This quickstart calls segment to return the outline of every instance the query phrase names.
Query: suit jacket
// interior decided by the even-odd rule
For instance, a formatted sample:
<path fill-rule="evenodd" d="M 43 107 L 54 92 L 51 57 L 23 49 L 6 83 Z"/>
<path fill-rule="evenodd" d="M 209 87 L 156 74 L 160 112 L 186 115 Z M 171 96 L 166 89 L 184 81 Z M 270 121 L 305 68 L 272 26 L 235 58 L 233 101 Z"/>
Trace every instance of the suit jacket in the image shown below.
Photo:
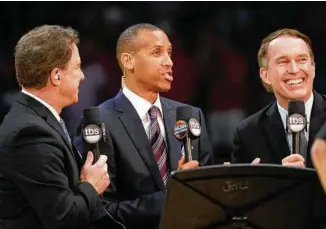
<path fill-rule="evenodd" d="M 274 102 L 247 118 L 239 124 L 236 128 L 234 140 L 234 146 L 231 158 L 232 163 L 250 163 L 257 157 L 261 159 L 261 163 L 281 164 L 282 159 L 290 155 L 290 150 L 288 145 L 287 138 L 281 118 L 277 107 L 277 103 Z M 310 168 L 313 167 L 310 155 L 310 150 L 316 136 L 323 123 L 326 121 L 326 96 L 314 91 L 314 99 L 311 113 L 309 133 L 308 150 L 308 154 L 306 166 Z M 326 208 L 326 204 L 323 195 L 318 197 L 316 208 L 320 210 L 315 214 L 325 216 L 325 211 L 321 212 L 320 208 Z M 315 226 L 314 228 L 319 228 L 319 226 Z"/>
<path fill-rule="evenodd" d="M 109 188 L 105 194 L 105 198 L 107 202 L 107 210 L 113 215 L 123 222 L 127 229 L 134 228 L 158 228 L 161 212 L 165 198 L 166 190 L 160 175 L 158 167 L 147 136 L 142 123 L 134 107 L 121 91 L 114 98 L 107 101 L 99 106 L 100 112 L 108 133 L 110 137 L 105 147 L 101 147 L 102 151 L 108 154 L 109 171 L 111 182 Z M 180 106 L 186 106 L 184 104 L 161 97 L 161 101 L 167 142 L 167 161 L 170 171 L 176 170 L 178 161 L 182 155 L 181 153 L 182 143 L 177 140 L 174 135 L 173 130 L 176 120 L 176 108 Z M 200 138 L 193 141 L 193 157 L 199 161 L 201 165 L 213 164 L 210 144 L 207 133 L 204 118 L 202 112 L 199 108 L 192 107 L 193 117 L 201 122 L 202 132 Z M 76 145 L 79 150 L 85 152 L 82 139 L 80 135 L 83 120 L 78 126 L 76 130 Z"/>
<path fill-rule="evenodd" d="M 92 228 L 91 221 L 99 219 L 105 214 L 101 199 L 91 184 L 87 182 L 80 183 L 79 176 L 80 169 L 77 165 L 80 161 L 77 151 L 68 141 L 61 126 L 54 116 L 46 107 L 30 96 L 19 93 L 10 110 L 0 127 L 0 228 L 9 229 L 64 229 L 80 228 L 87 229 Z"/>

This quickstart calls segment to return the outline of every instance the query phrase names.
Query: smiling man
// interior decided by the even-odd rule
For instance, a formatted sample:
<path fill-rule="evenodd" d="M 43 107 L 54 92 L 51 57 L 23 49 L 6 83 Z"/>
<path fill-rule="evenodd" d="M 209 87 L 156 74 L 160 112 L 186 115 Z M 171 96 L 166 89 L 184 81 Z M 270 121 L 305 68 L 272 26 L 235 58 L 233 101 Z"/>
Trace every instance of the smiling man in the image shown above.
<path fill-rule="evenodd" d="M 161 97 L 159 93 L 170 90 L 173 79 L 172 71 L 173 63 L 171 59 L 172 51 L 172 46 L 166 34 L 159 28 L 150 24 L 137 24 L 126 29 L 120 36 L 117 43 L 117 58 L 125 77 L 124 87 L 114 98 L 110 99 L 99 106 L 103 120 L 107 128 L 109 138 L 107 145 L 101 148 L 108 153 L 108 164 L 111 181 L 110 186 L 104 196 L 107 203 L 107 210 L 125 224 L 127 229 L 138 228 L 158 228 L 163 204 L 165 199 L 167 182 L 171 171 L 179 169 L 195 168 L 201 165 L 212 164 L 212 156 L 203 115 L 200 109 Z M 181 106 L 187 106 L 191 107 L 193 117 L 201 122 L 202 132 L 199 139 L 194 140 L 192 152 L 197 155 L 193 161 L 185 162 L 182 156 L 182 145 L 174 136 L 173 129 L 176 122 L 176 109 Z M 80 124 L 76 131 L 77 136 L 76 143 L 80 151 L 86 153 L 82 143 Z"/>
<path fill-rule="evenodd" d="M 260 158 L 260 163 L 270 163 L 301 167 L 312 167 L 310 155 L 305 158 L 295 152 L 291 152 L 292 147 L 291 134 L 286 132 L 286 119 L 289 100 L 303 100 L 305 104 L 306 117 L 308 122 L 306 135 L 308 142 L 308 153 L 316 134 L 326 119 L 326 97 L 313 90 L 313 83 L 315 75 L 315 65 L 313 52 L 310 38 L 304 34 L 296 30 L 290 29 L 281 29 L 270 34 L 263 40 L 258 55 L 258 59 L 260 70 L 260 76 L 263 84 L 268 91 L 274 93 L 276 101 L 244 120 L 237 126 L 234 141 L 234 149 L 232 153 L 232 159 L 233 163 L 248 163 L 256 158 Z"/>
<path fill-rule="evenodd" d="M 291 134 L 286 132 L 286 117 L 288 113 L 288 100 L 303 100 L 305 104 L 305 109 L 307 121 L 307 130 L 305 134 L 308 141 L 307 151 L 309 153 L 317 133 L 326 119 L 326 97 L 313 90 L 313 83 L 315 75 L 315 65 L 313 52 L 310 38 L 304 34 L 296 30 L 290 29 L 281 29 L 270 34 L 263 40 L 258 55 L 258 59 L 260 70 L 260 76 L 263 84 L 267 90 L 274 93 L 276 101 L 272 103 L 243 121 L 236 127 L 232 157 L 232 163 L 251 163 L 254 159 L 259 158 L 261 163 L 281 164 L 285 166 L 306 167 L 313 167 L 311 160 L 310 154 L 305 158 L 296 152 L 291 152 L 292 147 Z M 309 228 L 325 228 L 326 224 L 325 219 L 325 198 L 323 193 L 316 193 L 315 197 L 314 214 L 314 218 L 312 223 Z"/>

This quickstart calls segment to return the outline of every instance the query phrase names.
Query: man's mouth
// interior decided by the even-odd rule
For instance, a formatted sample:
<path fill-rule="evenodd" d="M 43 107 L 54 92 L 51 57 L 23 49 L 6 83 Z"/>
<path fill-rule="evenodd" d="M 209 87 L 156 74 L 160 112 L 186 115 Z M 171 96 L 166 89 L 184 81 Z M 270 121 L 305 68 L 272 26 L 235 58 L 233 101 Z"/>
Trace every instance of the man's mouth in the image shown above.
<path fill-rule="evenodd" d="M 300 84 L 305 80 L 303 78 L 299 78 L 297 79 L 291 79 L 286 81 L 286 84 L 291 85 L 296 85 Z"/>
<path fill-rule="evenodd" d="M 169 71 L 163 74 L 163 75 L 165 79 L 169 81 L 173 81 L 172 72 L 173 71 Z"/>

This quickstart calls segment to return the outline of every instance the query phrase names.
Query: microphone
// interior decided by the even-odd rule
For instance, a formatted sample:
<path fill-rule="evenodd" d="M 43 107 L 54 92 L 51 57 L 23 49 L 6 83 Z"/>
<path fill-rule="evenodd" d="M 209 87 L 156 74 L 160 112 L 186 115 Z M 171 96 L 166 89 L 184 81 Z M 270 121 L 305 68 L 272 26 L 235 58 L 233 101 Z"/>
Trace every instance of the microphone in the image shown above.
<path fill-rule="evenodd" d="M 175 136 L 178 140 L 183 142 L 183 145 L 185 154 L 185 158 L 187 162 L 191 161 L 193 157 L 192 156 L 192 145 L 191 141 L 195 139 L 200 136 L 201 132 L 201 127 L 199 122 L 194 118 L 192 118 L 192 108 L 188 106 L 181 106 L 183 107 L 178 107 L 176 111 L 176 120 L 177 120 L 174 127 L 174 134 Z"/>
<path fill-rule="evenodd" d="M 106 141 L 106 131 L 104 123 L 102 123 L 100 112 L 98 107 L 90 107 L 85 109 L 84 110 L 84 118 L 83 135 L 83 139 L 86 146 L 87 151 L 92 151 L 94 156 L 94 163 L 97 161 L 101 154 L 100 151 L 99 143 L 101 140 Z"/>
<path fill-rule="evenodd" d="M 305 130 L 306 130 L 307 126 L 307 123 L 305 111 L 305 106 L 303 101 L 299 100 L 288 101 L 288 108 L 287 125 L 286 130 L 292 132 L 292 152 L 300 154 L 300 143 L 301 145 L 300 138 L 300 133 Z"/>

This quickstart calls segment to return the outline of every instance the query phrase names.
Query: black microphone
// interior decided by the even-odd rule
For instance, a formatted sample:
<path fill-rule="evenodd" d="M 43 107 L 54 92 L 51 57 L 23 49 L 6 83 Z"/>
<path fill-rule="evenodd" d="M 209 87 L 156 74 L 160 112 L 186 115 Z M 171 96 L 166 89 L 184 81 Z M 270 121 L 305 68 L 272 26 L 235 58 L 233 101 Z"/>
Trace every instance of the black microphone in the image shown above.
<path fill-rule="evenodd" d="M 288 101 L 288 106 L 287 127 L 287 131 L 290 131 L 292 134 L 292 152 L 295 153 L 300 154 L 300 143 L 301 145 L 300 138 L 300 133 L 306 129 L 307 127 L 307 123 L 305 111 L 305 106 L 303 101 L 299 100 Z"/>
<path fill-rule="evenodd" d="M 187 162 L 192 160 L 193 157 L 192 152 L 192 140 L 195 139 L 200 136 L 201 130 L 200 123 L 194 118 L 192 118 L 192 108 L 188 106 L 181 106 L 183 107 L 178 107 L 176 111 L 176 120 L 177 120 L 174 127 L 174 134 L 177 139 L 183 142 L 184 150 L 185 154 L 185 158 Z"/>
<path fill-rule="evenodd" d="M 83 138 L 87 151 L 92 151 L 94 156 L 94 163 L 97 161 L 101 154 L 100 151 L 99 143 L 101 140 L 106 141 L 106 131 L 104 123 L 102 121 L 99 109 L 98 107 L 92 107 L 84 109 L 84 119 L 83 134 Z"/>

